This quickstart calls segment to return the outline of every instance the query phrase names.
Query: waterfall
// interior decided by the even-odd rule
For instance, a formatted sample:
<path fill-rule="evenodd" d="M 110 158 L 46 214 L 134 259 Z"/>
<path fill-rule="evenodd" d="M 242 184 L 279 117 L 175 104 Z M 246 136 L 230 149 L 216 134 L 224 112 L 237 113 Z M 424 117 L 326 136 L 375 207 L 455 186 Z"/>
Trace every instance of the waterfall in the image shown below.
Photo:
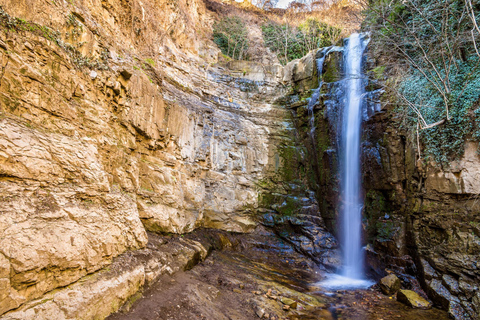
<path fill-rule="evenodd" d="M 362 72 L 362 58 L 365 48 L 365 44 L 362 40 L 359 34 L 353 34 L 348 41 L 345 53 L 345 105 L 343 109 L 342 122 L 341 147 L 341 190 L 342 200 L 341 208 L 342 223 L 343 268 L 342 275 L 349 278 L 359 279 L 363 277 L 363 257 L 361 245 L 361 215 L 363 203 L 361 199 L 360 148 L 360 142 L 362 115 L 362 103 L 364 91 L 364 82 Z"/>
<path fill-rule="evenodd" d="M 360 288 L 369 286 L 373 283 L 365 279 L 363 267 L 364 263 L 364 256 L 362 246 L 362 211 L 363 203 L 361 185 L 360 145 L 362 120 L 364 112 L 365 88 L 366 82 L 362 69 L 363 54 L 369 41 L 362 35 L 357 33 L 350 36 L 346 43 L 344 51 L 344 68 L 345 76 L 342 82 L 342 95 L 339 100 L 342 104 L 339 129 L 340 129 L 339 157 L 341 182 L 340 183 L 340 198 L 339 202 L 341 217 L 341 241 L 343 252 L 343 264 L 339 274 L 333 275 L 321 283 L 323 287 L 335 289 Z"/>

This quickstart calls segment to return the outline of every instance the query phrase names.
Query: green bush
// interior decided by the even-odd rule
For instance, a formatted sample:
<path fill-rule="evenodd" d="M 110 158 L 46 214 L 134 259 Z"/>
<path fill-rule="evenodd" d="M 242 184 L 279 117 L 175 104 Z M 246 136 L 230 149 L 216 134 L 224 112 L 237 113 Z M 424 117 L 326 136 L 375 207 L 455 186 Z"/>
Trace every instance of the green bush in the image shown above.
<path fill-rule="evenodd" d="M 213 28 L 213 35 L 214 41 L 224 54 L 234 59 L 241 60 L 248 60 L 248 31 L 243 21 L 239 17 L 233 16 L 235 17 L 227 17 L 214 23 Z"/>
<path fill-rule="evenodd" d="M 265 44 L 272 52 L 276 53 L 279 60 L 284 65 L 290 61 L 301 58 L 306 55 L 309 51 L 314 49 L 332 45 L 339 39 L 341 33 L 340 29 L 328 25 L 314 18 L 309 18 L 297 27 L 295 27 L 287 23 L 280 24 L 270 21 L 262 26 L 262 31 Z"/>
<path fill-rule="evenodd" d="M 393 77 L 401 73 L 401 81 L 388 81 L 389 87 L 398 97 L 400 107 L 395 110 L 404 116 L 404 128 L 416 134 L 417 124 L 420 128 L 419 134 L 424 156 L 442 165 L 462 156 L 464 151 L 464 144 L 467 139 L 480 139 L 480 112 L 477 108 L 480 97 L 480 60 L 474 43 L 480 44 L 480 34 L 471 32 L 475 28 L 471 16 L 480 24 L 480 4 L 473 2 L 473 7 L 466 6 L 465 0 L 449 0 L 431 1 L 425 0 L 394 1 L 372 0 L 366 13 L 364 28 L 371 31 L 374 55 L 387 66 Z"/>
<path fill-rule="evenodd" d="M 478 101 L 480 97 L 480 71 L 477 67 L 479 63 L 478 57 L 472 56 L 465 62 L 456 60 L 457 68 L 448 77 L 451 90 L 449 97 L 450 120 L 441 125 L 419 131 L 422 144 L 424 148 L 423 152 L 425 157 L 435 161 L 440 164 L 445 164 L 462 156 L 464 152 L 464 142 L 469 138 L 480 139 L 480 109 L 478 109 Z M 414 101 L 427 122 L 433 123 L 445 117 L 445 111 L 443 99 L 424 76 L 417 71 L 413 71 L 411 75 L 406 78 L 400 83 L 399 90 L 409 101 Z M 417 115 L 412 109 L 408 109 L 407 129 L 416 127 Z M 438 68 L 443 75 L 446 70 Z"/>

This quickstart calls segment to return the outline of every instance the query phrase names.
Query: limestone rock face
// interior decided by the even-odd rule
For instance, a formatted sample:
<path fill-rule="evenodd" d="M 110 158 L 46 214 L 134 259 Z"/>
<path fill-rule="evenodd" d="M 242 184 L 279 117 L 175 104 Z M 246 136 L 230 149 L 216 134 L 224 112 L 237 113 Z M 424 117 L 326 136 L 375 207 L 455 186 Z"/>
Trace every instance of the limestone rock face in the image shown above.
<path fill-rule="evenodd" d="M 283 69 L 270 56 L 271 65 L 254 62 L 218 63 L 219 51 L 207 36 L 213 21 L 202 0 L 165 1 L 0 1 L 0 171 L 0 315 L 25 305 L 57 288 L 75 285 L 81 279 L 109 265 L 115 257 L 147 246 L 146 232 L 183 233 L 202 227 L 249 233 L 256 227 L 255 214 L 262 207 L 258 195 L 271 187 L 260 183 L 270 176 L 278 176 L 282 166 L 278 146 L 293 139 L 287 130 L 291 125 L 290 112 L 274 103 L 287 89 L 281 84 Z M 137 289 L 155 276 L 147 269 L 131 269 L 123 279 Z M 62 305 L 44 304 L 42 317 L 48 318 Z M 93 284 L 91 297 L 100 296 L 103 289 Z M 128 289 L 122 295 L 129 296 L 134 290 Z M 84 318 L 104 317 L 104 313 Z M 65 311 L 71 307 L 65 302 Z"/>
<path fill-rule="evenodd" d="M 161 275 L 188 269 L 190 265 L 202 260 L 206 257 L 207 250 L 198 242 L 191 240 L 173 239 L 168 243 L 162 242 L 151 234 L 148 248 L 120 256 L 109 266 L 92 275 L 66 287 L 47 293 L 40 299 L 29 301 L 16 310 L 7 313 L 0 317 L 3 320 L 23 320 L 27 319 L 50 320 L 103 319 L 120 308 L 131 297 L 139 291 L 143 285 L 152 283 Z"/>
<path fill-rule="evenodd" d="M 396 275 L 392 274 L 389 275 L 381 279 L 379 283 L 380 288 L 384 294 L 388 295 L 392 295 L 396 293 L 400 289 L 401 285 L 400 281 Z"/>
<path fill-rule="evenodd" d="M 144 248 L 147 244 L 146 230 L 169 233 L 186 233 L 199 227 L 214 228 L 237 232 L 250 232 L 256 227 L 255 213 L 259 208 L 259 193 L 268 186 L 258 187 L 260 181 L 280 170 L 277 146 L 291 138 L 286 132 L 289 125 L 288 111 L 273 102 L 286 91 L 279 84 L 284 70 L 270 58 L 272 65 L 263 65 L 257 62 L 217 63 L 218 50 L 209 39 L 199 36 L 200 26 L 211 26 L 213 20 L 202 1 L 56 1 L 1 1 L 0 36 L 0 315 L 24 305 L 57 288 L 73 285 L 79 280 L 109 265 L 114 258 L 128 251 Z M 123 279 L 137 289 L 155 275 L 147 270 L 131 269 Z M 41 312 L 45 320 L 63 308 L 66 318 L 73 318 L 68 301 L 63 307 L 56 303 L 45 304 Z M 103 293 L 102 288 L 92 284 L 90 303 Z M 85 319 L 104 317 L 104 313 L 85 315 Z M 128 297 L 134 288 L 121 293 Z M 29 317 L 30 310 L 18 317 Z"/>
<path fill-rule="evenodd" d="M 399 290 L 397 294 L 397 300 L 413 308 L 426 309 L 427 309 L 431 308 L 431 304 L 415 292 L 410 290 Z"/>

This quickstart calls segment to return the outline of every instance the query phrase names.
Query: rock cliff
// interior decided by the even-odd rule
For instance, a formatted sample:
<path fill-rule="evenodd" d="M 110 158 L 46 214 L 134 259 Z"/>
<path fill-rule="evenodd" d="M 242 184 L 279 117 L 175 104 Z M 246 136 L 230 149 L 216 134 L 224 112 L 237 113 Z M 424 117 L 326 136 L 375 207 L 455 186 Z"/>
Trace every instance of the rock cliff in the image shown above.
<path fill-rule="evenodd" d="M 23 319 L 37 313 L 37 319 L 50 319 L 53 313 L 60 319 L 82 319 L 103 318 L 114 311 L 144 284 L 171 269 L 165 261 L 154 257 L 164 249 L 146 248 L 148 241 L 147 231 L 167 233 L 185 233 L 200 227 L 250 233 L 255 228 L 257 212 L 269 211 L 274 201 L 260 201 L 263 195 L 278 190 L 278 182 L 285 181 L 285 157 L 278 147 L 293 143 L 290 113 L 274 102 L 284 94 L 283 69 L 271 56 L 262 56 L 252 62 L 218 61 L 219 51 L 210 39 L 213 15 L 200 0 L 123 1 L 55 0 L 14 1 L 2 0 L 0 15 L 0 289 L 0 315 L 6 319 Z M 150 250 L 149 258 L 122 265 L 131 250 Z M 200 245 L 188 244 L 201 253 Z"/>
<path fill-rule="evenodd" d="M 419 153 L 416 134 L 402 130 L 395 115 L 395 106 L 386 94 L 380 98 L 381 86 L 375 79 L 373 61 L 366 56 L 366 63 L 369 74 L 368 96 L 365 116 L 362 150 L 364 197 L 364 229 L 368 260 L 372 275 L 384 275 L 387 270 L 400 274 L 403 287 L 419 290 L 423 289 L 436 305 L 448 311 L 452 317 L 459 319 L 478 319 L 480 314 L 478 291 L 480 280 L 478 261 L 480 249 L 479 208 L 478 194 L 480 190 L 477 177 L 480 160 L 477 143 L 467 142 L 461 159 L 442 166 L 433 162 L 426 162 Z M 309 187 L 316 192 L 322 215 L 328 229 L 333 233 L 337 233 L 338 200 L 337 141 L 338 104 L 335 100 L 336 92 L 341 89 L 336 84 L 342 77 L 342 53 L 334 50 L 324 59 L 317 60 L 324 54 L 320 50 L 302 59 L 303 68 L 295 68 L 295 61 L 286 67 L 286 73 L 292 69 L 294 90 L 287 94 L 286 105 L 294 112 L 294 122 L 301 142 L 310 158 L 315 160 L 308 163 L 308 169 L 313 179 L 309 180 Z M 312 107 L 314 119 L 313 123 L 308 113 L 309 99 L 313 97 L 311 89 L 317 88 L 319 81 L 323 82 L 318 100 Z M 324 62 L 321 76 L 316 73 L 318 60 Z M 311 137 L 311 123 L 315 124 L 315 135 Z"/>

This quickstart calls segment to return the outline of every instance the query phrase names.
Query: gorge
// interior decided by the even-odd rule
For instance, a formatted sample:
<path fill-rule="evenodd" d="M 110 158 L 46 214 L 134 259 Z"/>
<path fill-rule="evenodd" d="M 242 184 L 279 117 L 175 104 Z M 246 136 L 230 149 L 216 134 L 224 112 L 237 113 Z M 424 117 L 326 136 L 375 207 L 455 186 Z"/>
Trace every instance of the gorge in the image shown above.
<path fill-rule="evenodd" d="M 386 80 L 366 38 L 353 35 L 342 50 L 340 40 L 324 48 L 313 48 L 300 58 L 285 62 L 265 43 L 264 15 L 248 4 L 212 0 L 144 1 L 85 0 L 0 0 L 0 319 L 336 319 L 433 319 L 478 319 L 480 312 L 480 272 L 479 159 L 476 140 L 466 140 L 460 157 L 440 166 L 424 157 L 417 134 L 400 126 L 396 112 L 398 105 L 386 89 Z M 412 291 L 434 309 L 413 309 L 395 292 L 382 294 L 379 285 L 363 290 L 322 289 L 322 282 L 337 271 L 348 278 L 378 280 L 395 273 L 403 292 Z M 235 60 L 222 52 L 212 32 L 226 16 L 247 20 L 249 45 L 241 55 L 249 60 Z M 351 148 L 343 138 L 351 134 L 357 138 Z M 342 116 L 342 106 L 346 99 L 352 109 Z M 359 156 L 344 154 L 342 150 L 354 150 Z M 346 205 L 356 218 L 347 218 Z M 354 124 L 344 121 L 352 115 Z"/>

